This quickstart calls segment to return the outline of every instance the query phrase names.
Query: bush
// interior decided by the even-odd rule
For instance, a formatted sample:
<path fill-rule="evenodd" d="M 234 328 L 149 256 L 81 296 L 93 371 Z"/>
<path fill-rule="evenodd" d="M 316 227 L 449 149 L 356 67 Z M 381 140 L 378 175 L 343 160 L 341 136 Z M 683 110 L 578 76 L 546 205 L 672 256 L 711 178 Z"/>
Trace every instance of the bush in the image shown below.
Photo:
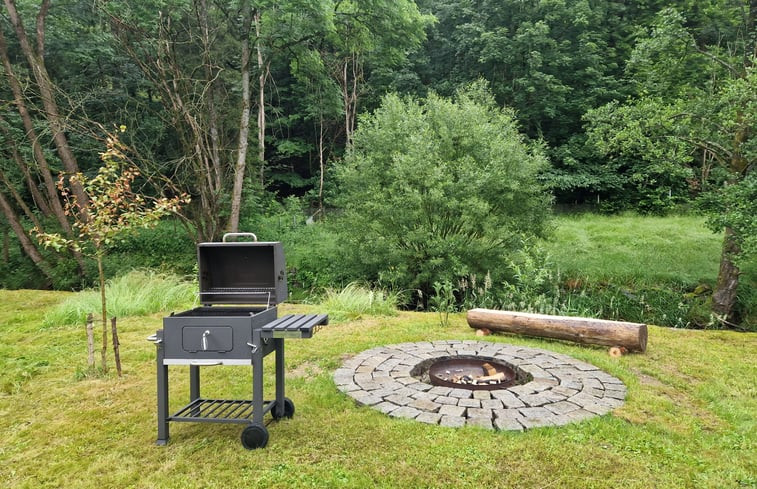
<path fill-rule="evenodd" d="M 498 108 L 485 86 L 478 84 L 460 93 L 454 101 L 431 94 L 425 102 L 388 95 L 376 112 L 364 118 L 354 136 L 353 147 L 336 170 L 337 189 L 333 202 L 343 212 L 335 221 L 345 253 L 340 263 L 361 280 L 386 284 L 395 290 L 419 290 L 424 303 L 433 292 L 433 283 L 455 283 L 462 277 L 475 274 L 497 273 L 505 257 L 522 246 L 525 239 L 542 234 L 546 230 L 551 198 L 536 180 L 536 173 L 547 163 L 540 149 L 528 146 L 518 132 L 512 112 Z"/>

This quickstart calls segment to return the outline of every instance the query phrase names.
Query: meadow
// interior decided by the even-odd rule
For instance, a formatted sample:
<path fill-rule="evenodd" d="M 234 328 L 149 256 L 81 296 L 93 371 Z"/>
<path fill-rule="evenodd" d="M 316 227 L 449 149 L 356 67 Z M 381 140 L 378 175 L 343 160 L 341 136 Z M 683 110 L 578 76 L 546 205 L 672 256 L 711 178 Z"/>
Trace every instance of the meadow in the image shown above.
<path fill-rule="evenodd" d="M 445 326 L 436 312 L 395 311 L 391 306 L 392 296 L 356 286 L 326 293 L 322 303 L 280 305 L 280 313 L 330 312 L 333 322 L 309 340 L 286 340 L 286 391 L 297 407 L 293 418 L 269 423 L 270 441 L 264 450 L 247 451 L 239 444 L 240 425 L 174 423 L 168 446 L 156 447 L 155 347 L 145 339 L 162 327 L 162 316 L 193 306 L 194 285 L 164 274 L 138 272 L 111 283 L 111 301 L 118 318 L 124 376 L 116 377 L 112 357 L 108 374 L 87 368 L 84 323 L 69 317 L 97 307 L 97 295 L 90 290 L 76 293 L 28 290 L 0 290 L 0 480 L 9 488 L 192 488 L 266 487 L 283 488 L 482 488 L 741 488 L 757 486 L 757 386 L 757 335 L 747 332 L 650 326 L 647 352 L 612 358 L 605 348 L 501 334 L 485 337 L 487 341 L 547 349 L 588 362 L 623 380 L 629 390 L 624 405 L 610 414 L 561 427 L 540 428 L 519 432 L 499 432 L 472 427 L 446 428 L 391 417 L 359 404 L 338 390 L 331 376 L 347 359 L 371 347 L 404 342 L 455 339 L 482 339 L 466 324 L 464 312 L 450 313 Z M 716 269 L 720 241 L 692 218 L 659 220 L 640 230 L 646 220 L 617 221 L 560 217 L 548 253 L 567 277 L 624 288 L 706 283 Z M 243 367 L 204 367 L 203 394 L 222 398 L 250 398 L 251 371 Z M 171 411 L 183 406 L 188 395 L 187 367 L 171 367 Z M 269 398 L 273 392 L 273 359 L 266 358 L 265 390 Z M 607 259 L 607 250 L 618 253 Z"/>
<path fill-rule="evenodd" d="M 58 292 L 1 291 L 3 392 L 0 396 L 0 474 L 5 488 L 73 488 L 124 487 L 147 488 L 230 487 L 415 488 L 430 487 L 617 488 L 742 488 L 757 485 L 755 456 L 757 396 L 753 379 L 757 377 L 757 339 L 753 334 L 728 331 L 704 331 L 651 327 L 647 353 L 611 358 L 605 349 L 558 342 L 501 335 L 488 336 L 486 340 L 549 349 L 594 364 L 622 380 L 629 387 L 625 405 L 608 415 L 558 428 L 542 428 L 519 432 L 497 432 L 469 427 L 454 429 L 392 418 L 356 403 L 337 389 L 331 375 L 349 357 L 374 346 L 411 341 L 478 338 L 460 313 L 451 315 L 449 325 L 442 327 L 434 313 L 400 312 L 393 316 L 364 316 L 328 325 L 312 339 L 287 341 L 286 390 L 296 406 L 295 417 L 269 424 L 270 442 L 264 450 L 246 451 L 239 442 L 240 425 L 172 424 L 169 446 L 156 447 L 155 347 L 145 338 L 161 326 L 163 312 L 120 319 L 123 378 L 110 373 L 87 375 L 84 331 L 82 326 L 43 326 L 45 313 L 72 294 Z M 226 398 L 249 398 L 251 375 L 244 367 L 204 368 L 204 394 Z M 178 409 L 188 395 L 186 367 L 174 367 L 171 372 L 171 409 Z M 318 306 L 283 305 L 280 313 L 318 311 Z M 266 359 L 265 391 L 272 394 L 272 360 Z"/>

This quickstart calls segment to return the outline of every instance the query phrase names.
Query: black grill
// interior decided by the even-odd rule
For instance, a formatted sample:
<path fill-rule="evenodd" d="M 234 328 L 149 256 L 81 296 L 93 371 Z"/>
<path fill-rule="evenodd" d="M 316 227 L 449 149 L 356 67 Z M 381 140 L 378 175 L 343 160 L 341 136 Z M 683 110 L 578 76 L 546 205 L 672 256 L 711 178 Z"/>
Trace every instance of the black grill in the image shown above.
<path fill-rule="evenodd" d="M 169 437 L 169 422 L 205 422 L 246 424 L 241 436 L 242 443 L 247 449 L 262 448 L 267 444 L 269 434 L 262 420 L 269 411 L 275 420 L 294 415 L 294 403 L 285 397 L 284 378 L 284 338 L 311 338 L 320 326 L 328 324 L 328 316 L 324 314 L 299 314 L 277 317 L 277 304 L 288 296 L 283 248 L 280 242 L 258 242 L 252 233 L 226 234 L 221 243 L 202 243 L 198 245 L 199 295 L 202 306 L 165 317 L 162 329 L 149 338 L 157 346 L 158 445 L 166 445 Z M 203 399 L 200 392 L 200 368 L 216 365 L 251 366 L 253 376 L 251 400 Z M 173 414 L 169 414 L 168 368 L 173 365 L 189 365 L 190 402 Z M 263 390 L 263 359 L 275 351 L 275 399 L 265 401 Z M 255 241 L 226 241 L 232 237 L 249 236 Z"/>

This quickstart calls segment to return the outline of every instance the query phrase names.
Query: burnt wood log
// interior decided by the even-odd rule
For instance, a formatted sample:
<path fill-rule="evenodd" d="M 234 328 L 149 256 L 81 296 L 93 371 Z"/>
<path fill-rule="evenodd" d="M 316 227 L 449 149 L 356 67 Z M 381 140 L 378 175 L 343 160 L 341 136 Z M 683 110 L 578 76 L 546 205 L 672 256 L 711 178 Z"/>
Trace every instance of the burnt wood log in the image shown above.
<path fill-rule="evenodd" d="M 630 351 L 645 352 L 648 333 L 646 324 L 605 320 L 592 318 L 556 316 L 519 312 L 479 309 L 470 309 L 467 314 L 467 322 L 473 329 L 486 328 L 496 331 L 532 336 L 545 337 L 576 342 L 584 344 L 592 344 L 616 347 L 623 347 Z"/>

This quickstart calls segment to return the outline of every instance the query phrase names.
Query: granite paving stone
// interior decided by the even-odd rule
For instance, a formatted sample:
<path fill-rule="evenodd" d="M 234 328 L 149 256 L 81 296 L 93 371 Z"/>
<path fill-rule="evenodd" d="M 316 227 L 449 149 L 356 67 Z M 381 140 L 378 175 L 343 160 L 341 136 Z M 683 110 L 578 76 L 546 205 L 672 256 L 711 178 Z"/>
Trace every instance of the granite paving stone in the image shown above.
<path fill-rule="evenodd" d="M 544 426 L 559 426 L 606 414 L 623 405 L 628 391 L 621 380 L 586 362 L 546 350 L 478 340 L 436 340 L 377 347 L 345 358 L 341 367 L 335 370 L 333 377 L 336 388 L 355 399 L 357 404 L 369 406 L 393 417 L 413 419 L 428 424 L 448 427 L 477 426 L 490 429 L 519 431 Z M 444 358 L 457 355 L 464 355 L 506 363 L 513 368 L 522 384 L 500 389 L 480 390 L 435 386 L 412 374 L 424 359 Z"/>
<path fill-rule="evenodd" d="M 465 415 L 466 411 L 465 407 L 456 406 L 448 405 L 442 405 L 438 411 L 440 415 L 447 416 L 457 416 L 461 417 Z"/>
<path fill-rule="evenodd" d="M 442 426 L 449 427 L 453 427 L 455 428 L 464 426 L 466 422 L 466 418 L 462 416 L 442 416 L 439 423 Z"/>

